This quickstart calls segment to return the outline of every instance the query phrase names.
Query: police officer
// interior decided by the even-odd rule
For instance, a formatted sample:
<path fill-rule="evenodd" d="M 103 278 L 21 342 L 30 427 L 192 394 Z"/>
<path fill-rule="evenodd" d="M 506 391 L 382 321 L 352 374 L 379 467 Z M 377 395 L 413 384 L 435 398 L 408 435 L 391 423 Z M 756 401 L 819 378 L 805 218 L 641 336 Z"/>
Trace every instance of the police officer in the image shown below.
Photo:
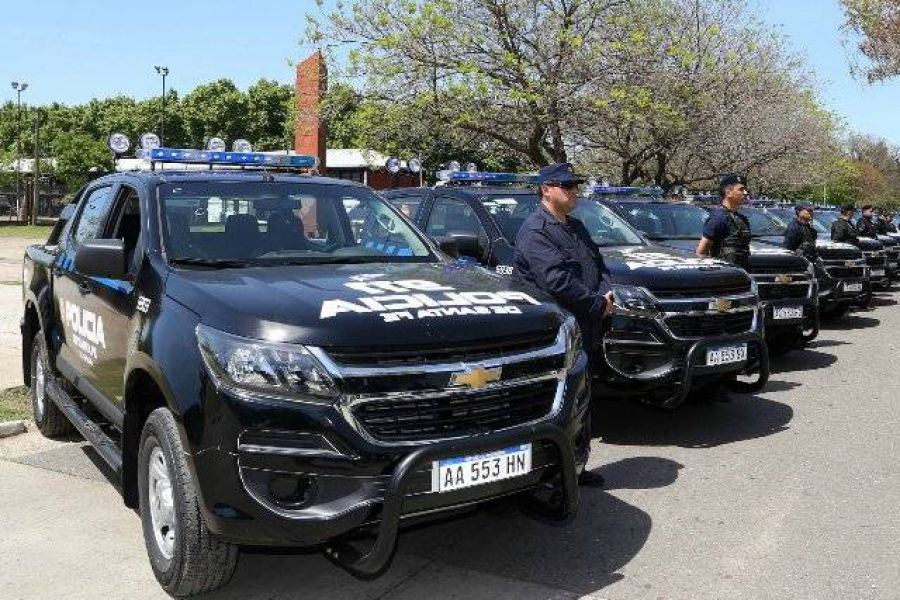
<path fill-rule="evenodd" d="M 819 256 L 816 248 L 817 232 L 811 225 L 813 217 L 813 206 L 809 203 L 800 203 L 795 206 L 795 219 L 789 224 L 785 233 L 783 245 L 786 249 L 790 250 L 814 263 Z"/>
<path fill-rule="evenodd" d="M 852 218 L 855 213 L 855 208 L 853 204 L 847 204 L 841 207 L 841 213 L 838 219 L 833 222 L 831 228 L 831 239 L 836 242 L 842 242 L 851 244 L 857 246 L 859 245 L 859 234 L 855 226 L 852 221 Z"/>
<path fill-rule="evenodd" d="M 600 345 L 602 321 L 612 312 L 613 300 L 611 278 L 597 247 L 584 225 L 569 214 L 576 208 L 579 188 L 584 179 L 574 174 L 571 163 L 558 163 L 541 168 L 539 172 L 541 203 L 522 225 L 516 238 L 514 259 L 515 273 L 518 279 L 549 294 L 558 304 L 572 313 L 580 326 L 584 348 L 592 365 L 596 360 Z M 586 471 L 579 475 L 581 485 L 596 486 L 603 485 L 602 476 Z"/>
<path fill-rule="evenodd" d="M 711 215 L 704 226 L 703 235 L 696 249 L 696 254 L 701 257 L 719 258 L 746 270 L 750 269 L 750 251 L 751 231 L 748 219 L 738 211 L 749 195 L 746 178 L 742 175 L 730 174 L 720 179 L 719 192 L 722 207 Z"/>
<path fill-rule="evenodd" d="M 862 217 L 857 221 L 856 226 L 859 237 L 877 238 L 878 233 L 877 226 L 873 221 L 873 205 L 864 205 L 862 208 Z"/>
<path fill-rule="evenodd" d="M 893 215 L 885 209 L 880 209 L 878 214 L 877 225 L 877 230 L 879 235 L 886 235 L 897 232 L 896 226 L 893 222 Z"/>

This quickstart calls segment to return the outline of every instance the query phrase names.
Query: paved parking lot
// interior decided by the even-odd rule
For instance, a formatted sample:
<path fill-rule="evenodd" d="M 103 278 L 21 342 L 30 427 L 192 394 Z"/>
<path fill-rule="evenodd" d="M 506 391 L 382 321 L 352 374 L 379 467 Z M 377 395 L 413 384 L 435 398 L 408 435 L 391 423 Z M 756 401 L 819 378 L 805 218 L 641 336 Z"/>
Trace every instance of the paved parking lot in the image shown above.
<path fill-rule="evenodd" d="M 900 433 L 899 294 L 882 294 L 874 311 L 853 314 L 826 328 L 810 349 L 778 359 L 766 393 L 688 405 L 675 414 L 660 414 L 629 403 L 607 403 L 591 467 L 606 475 L 606 490 L 585 489 L 578 518 L 565 528 L 533 522 L 508 505 L 482 511 L 469 517 L 403 533 L 395 563 L 385 577 L 369 582 L 356 581 L 313 552 L 244 552 L 233 584 L 210 598 L 463 598 L 756 599 L 900 599 L 900 456 L 897 439 Z M 138 516 L 122 504 L 93 451 L 77 440 L 48 441 L 33 432 L 0 442 L 0 598 L 161 598 L 144 553 Z M 0 322 L 6 323 L 13 305 L 3 301 Z"/>

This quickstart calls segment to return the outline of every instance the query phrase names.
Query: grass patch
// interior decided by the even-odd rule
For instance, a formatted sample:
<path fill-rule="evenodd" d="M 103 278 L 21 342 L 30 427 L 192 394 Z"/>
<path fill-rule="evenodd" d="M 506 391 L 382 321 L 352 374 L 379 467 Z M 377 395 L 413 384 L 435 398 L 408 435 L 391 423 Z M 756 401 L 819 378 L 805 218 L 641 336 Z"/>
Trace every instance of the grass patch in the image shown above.
<path fill-rule="evenodd" d="M 36 225 L 37 226 L 23 225 L 8 225 L 6 226 L 0 226 L 0 237 L 18 237 L 25 238 L 46 240 L 49 236 L 52 226 Z"/>
<path fill-rule="evenodd" d="M 0 390 L 0 422 L 18 420 L 23 420 L 30 419 L 32 415 L 32 408 L 29 388 L 22 386 Z"/>

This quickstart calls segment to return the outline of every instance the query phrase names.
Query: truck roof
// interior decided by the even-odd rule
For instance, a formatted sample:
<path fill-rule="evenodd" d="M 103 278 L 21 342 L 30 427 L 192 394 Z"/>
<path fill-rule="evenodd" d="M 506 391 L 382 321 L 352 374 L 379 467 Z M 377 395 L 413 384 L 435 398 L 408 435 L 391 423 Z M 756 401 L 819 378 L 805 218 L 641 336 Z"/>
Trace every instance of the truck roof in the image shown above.
<path fill-rule="evenodd" d="M 130 178 L 139 180 L 149 185 L 154 185 L 167 182 L 212 181 L 262 181 L 282 183 L 315 184 L 324 185 L 341 185 L 357 187 L 366 187 L 360 183 L 348 180 L 321 176 L 292 173 L 274 170 L 252 169 L 214 169 L 198 171 L 193 170 L 159 169 L 161 170 L 124 172 L 107 175 L 96 181 L 119 181 Z"/>

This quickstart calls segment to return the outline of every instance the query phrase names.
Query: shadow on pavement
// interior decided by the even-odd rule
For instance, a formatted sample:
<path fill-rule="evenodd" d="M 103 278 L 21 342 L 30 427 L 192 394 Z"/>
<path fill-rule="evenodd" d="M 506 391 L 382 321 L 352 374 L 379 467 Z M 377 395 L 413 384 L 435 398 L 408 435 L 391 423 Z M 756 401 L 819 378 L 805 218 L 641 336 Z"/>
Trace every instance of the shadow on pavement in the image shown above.
<path fill-rule="evenodd" d="M 770 368 L 772 374 L 776 374 L 790 372 L 796 372 L 811 371 L 826 368 L 836 363 L 838 359 L 835 355 L 815 350 L 806 349 L 804 350 L 796 351 L 774 358 L 771 362 Z M 770 391 L 768 386 L 765 391 Z"/>
<path fill-rule="evenodd" d="M 840 340 L 832 339 L 824 339 L 820 337 L 813 341 L 807 344 L 807 349 L 816 350 L 814 349 L 834 347 L 846 345 L 850 345 L 850 342 Z"/>
<path fill-rule="evenodd" d="M 802 384 L 794 382 L 779 380 L 774 380 L 770 379 L 767 383 L 763 391 L 764 393 L 787 392 L 802 386 Z"/>
<path fill-rule="evenodd" d="M 870 328 L 878 326 L 881 322 L 878 318 L 863 316 L 856 314 L 849 314 L 839 319 L 823 323 L 823 330 L 830 331 L 841 331 L 845 330 Z"/>
<path fill-rule="evenodd" d="M 601 405 L 595 414 L 595 427 L 605 443 L 621 445 L 673 446 L 688 448 L 705 448 L 768 436 L 785 431 L 794 414 L 793 410 L 789 405 L 761 397 L 732 394 L 727 402 L 687 403 L 673 413 L 655 411 L 633 402 L 611 402 Z"/>
<path fill-rule="evenodd" d="M 633 457 L 603 466 L 595 470 L 606 478 L 607 489 L 581 488 L 580 508 L 574 521 L 558 528 L 532 519 L 516 509 L 515 500 L 501 501 L 462 518 L 447 520 L 406 530 L 400 536 L 398 553 L 390 569 L 382 577 L 369 581 L 356 580 L 313 550 L 243 550 L 234 580 L 223 590 L 201 597 L 209 599 L 267 599 L 303 597 L 322 598 L 383 598 L 395 591 L 398 597 L 456 598 L 495 597 L 535 600 L 555 597 L 544 585 L 588 595 L 624 577 L 616 572 L 633 559 L 647 541 L 652 525 L 650 515 L 608 493 L 617 489 L 654 489 L 674 484 L 683 465 L 660 457 Z M 461 573 L 469 582 L 459 581 L 460 571 L 453 572 L 453 567 L 475 570 Z"/>
<path fill-rule="evenodd" d="M 498 514 L 482 512 L 467 519 L 413 532 L 401 539 L 401 551 L 444 563 L 489 572 L 494 575 L 531 582 L 584 594 L 593 593 L 623 578 L 618 571 L 636 556 L 648 539 L 652 524 L 650 516 L 638 508 L 620 500 L 610 493 L 618 489 L 655 489 L 674 484 L 683 465 L 668 459 L 657 457 L 633 457 L 605 465 L 595 470 L 606 478 L 606 489 L 581 488 L 581 502 L 576 520 L 564 527 L 552 527 L 527 518 L 517 511 Z"/>
<path fill-rule="evenodd" d="M 872 300 L 872 306 L 876 307 L 891 306 L 897 305 L 898 301 L 892 297 L 888 297 L 879 295 L 875 295 Z"/>

